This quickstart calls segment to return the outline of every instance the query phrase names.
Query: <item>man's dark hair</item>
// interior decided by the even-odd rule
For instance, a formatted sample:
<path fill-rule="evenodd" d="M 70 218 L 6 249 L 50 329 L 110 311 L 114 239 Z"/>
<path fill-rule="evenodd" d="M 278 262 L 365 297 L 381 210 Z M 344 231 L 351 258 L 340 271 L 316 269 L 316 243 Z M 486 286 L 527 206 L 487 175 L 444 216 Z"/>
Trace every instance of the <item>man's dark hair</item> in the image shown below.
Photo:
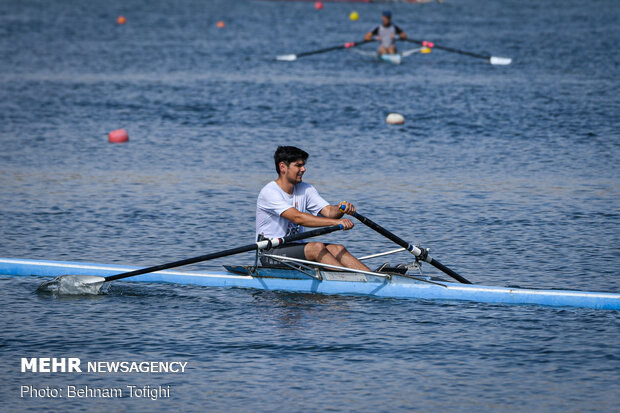
<path fill-rule="evenodd" d="M 274 158 L 276 171 L 279 175 L 280 172 L 279 167 L 279 162 L 284 162 L 287 166 L 291 163 L 301 159 L 305 162 L 309 156 L 309 154 L 301 149 L 293 146 L 278 146 L 274 154 Z"/>

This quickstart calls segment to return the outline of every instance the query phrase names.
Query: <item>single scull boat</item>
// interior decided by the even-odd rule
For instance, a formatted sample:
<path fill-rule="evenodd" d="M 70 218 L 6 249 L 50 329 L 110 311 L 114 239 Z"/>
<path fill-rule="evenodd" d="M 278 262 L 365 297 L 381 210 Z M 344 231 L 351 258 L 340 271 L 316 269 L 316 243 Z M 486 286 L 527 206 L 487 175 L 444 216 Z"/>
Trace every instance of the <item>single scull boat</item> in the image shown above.
<path fill-rule="evenodd" d="M 420 53 L 425 54 L 431 52 L 431 49 L 426 47 L 417 48 L 406 50 L 400 53 L 390 54 L 378 54 L 377 52 L 354 49 L 350 49 L 351 52 L 364 56 L 375 58 L 381 61 L 393 64 L 400 64 L 403 58 L 410 56 L 415 53 Z"/>
<path fill-rule="evenodd" d="M 226 266 L 226 270 L 197 272 L 193 271 L 173 271 L 169 270 L 147 273 L 133 277 L 130 281 L 174 283 L 211 287 L 234 287 L 293 292 L 421 299 L 428 300 L 456 300 L 503 304 L 529 304 L 549 306 L 620 310 L 620 294 L 612 293 L 503 287 L 456 283 L 439 278 L 410 274 L 416 267 L 416 263 L 368 272 L 329 268 L 284 257 L 270 255 L 278 264 L 274 266 Z M 138 267 L 88 263 L 0 258 L 0 274 L 14 276 L 38 276 L 53 277 L 70 274 L 105 277 L 127 271 L 135 271 Z"/>
<path fill-rule="evenodd" d="M 339 45 L 321 49 L 295 54 L 288 54 L 276 56 L 277 61 L 291 62 L 295 61 L 304 56 L 309 56 L 332 51 L 346 49 L 361 55 L 368 56 L 387 62 L 395 64 L 400 64 L 403 58 L 418 52 L 424 54 L 431 53 L 431 48 L 424 45 L 421 47 L 404 51 L 400 53 L 392 54 L 379 54 L 376 52 L 357 50 L 355 48 L 371 41 L 364 40 L 359 42 L 349 42 Z"/>
<path fill-rule="evenodd" d="M 131 277 L 136 281 L 187 284 L 216 287 L 236 287 L 308 293 L 362 295 L 382 297 L 455 300 L 508 304 L 531 304 L 620 310 L 620 294 L 563 290 L 541 290 L 513 287 L 501 287 L 474 285 L 468 280 L 429 255 L 429 250 L 409 243 L 358 212 L 351 212 L 353 217 L 402 248 L 359 258 L 363 260 L 392 254 L 402 251 L 408 251 L 416 258 L 413 262 L 392 267 L 385 265 L 374 271 L 363 271 L 277 255 L 268 252 L 279 246 L 345 229 L 343 225 L 334 225 L 296 233 L 279 238 L 263 239 L 254 243 L 194 257 L 143 268 L 126 268 L 114 265 L 68 262 L 7 259 L 0 258 L 0 274 L 19 276 L 54 276 L 55 278 L 40 285 L 37 291 L 54 292 L 61 294 L 98 294 L 103 286 L 115 281 Z M 167 271 L 172 268 L 230 256 L 256 250 L 255 265 L 246 267 L 225 266 L 226 271 L 208 272 L 189 272 Z M 424 261 L 460 283 L 449 282 L 443 279 L 424 276 L 421 271 L 421 265 Z M 419 271 L 410 275 L 410 270 Z M 259 267 L 259 261 L 265 265 Z"/>

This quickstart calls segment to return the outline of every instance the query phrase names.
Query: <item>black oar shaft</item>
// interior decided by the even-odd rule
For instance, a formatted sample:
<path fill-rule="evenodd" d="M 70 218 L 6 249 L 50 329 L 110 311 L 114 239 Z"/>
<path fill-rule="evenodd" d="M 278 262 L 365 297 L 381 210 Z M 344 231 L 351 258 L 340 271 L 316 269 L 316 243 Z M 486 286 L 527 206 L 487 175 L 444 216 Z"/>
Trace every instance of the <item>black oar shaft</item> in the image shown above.
<path fill-rule="evenodd" d="M 352 215 L 366 225 L 382 235 L 396 243 L 398 245 L 404 248 L 409 251 L 411 251 L 412 247 L 408 242 L 397 236 L 371 220 L 360 214 L 356 212 Z"/>
<path fill-rule="evenodd" d="M 339 46 L 335 46 L 327 48 L 316 50 L 314 51 L 304 52 L 297 54 L 298 59 L 300 57 L 306 56 L 323 53 L 344 48 L 344 46 L 340 45 Z"/>
<path fill-rule="evenodd" d="M 130 277 L 152 272 L 188 265 L 199 262 L 223 257 L 253 250 L 257 248 L 257 244 L 253 244 L 218 252 L 187 259 L 181 260 L 166 264 L 159 265 L 124 273 L 111 276 L 105 277 L 106 282 Z"/>
<path fill-rule="evenodd" d="M 449 268 L 432 258 L 430 260 L 430 264 L 441 271 L 462 283 L 467 284 L 472 284 L 472 283 Z"/>
<path fill-rule="evenodd" d="M 349 42 L 342 45 L 335 46 L 317 50 L 299 53 L 300 54 L 296 54 L 297 58 L 331 51 L 336 50 L 348 48 L 358 46 L 362 44 L 369 42 L 365 40 L 358 42 Z"/>
<path fill-rule="evenodd" d="M 352 215 L 363 223 L 382 235 L 391 240 L 400 246 L 413 253 L 417 256 L 419 255 L 419 249 L 371 220 L 356 212 Z M 470 284 L 472 283 L 452 270 L 431 257 L 428 257 L 424 260 L 438 269 L 460 282 L 466 284 Z M 414 253 L 418 249 L 418 254 Z"/>
<path fill-rule="evenodd" d="M 119 274 L 105 277 L 106 282 L 117 280 L 139 275 L 187 265 L 228 256 L 259 249 L 264 245 L 268 248 L 271 243 L 263 241 L 235 248 L 186 259 L 141 269 Z M 326 234 L 334 231 L 343 229 L 343 225 L 333 225 L 335 226 L 324 227 L 309 231 L 295 234 L 279 239 L 278 240 L 280 245 L 308 238 Z"/>

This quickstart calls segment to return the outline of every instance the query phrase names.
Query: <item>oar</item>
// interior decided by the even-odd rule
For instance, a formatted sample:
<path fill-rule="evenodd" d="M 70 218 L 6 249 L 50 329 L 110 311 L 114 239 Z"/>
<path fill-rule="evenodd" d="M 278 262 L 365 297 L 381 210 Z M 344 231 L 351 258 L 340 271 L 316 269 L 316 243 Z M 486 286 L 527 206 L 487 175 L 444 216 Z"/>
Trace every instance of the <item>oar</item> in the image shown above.
<path fill-rule="evenodd" d="M 429 263 L 438 269 L 460 282 L 466 284 L 472 284 L 472 283 L 449 268 L 429 256 L 427 250 L 423 250 L 407 242 L 379 225 L 371 220 L 356 212 L 351 214 L 360 221 L 387 238 L 404 248 L 418 258 Z M 340 209 L 344 210 L 343 205 Z"/>
<path fill-rule="evenodd" d="M 298 54 L 294 54 L 280 55 L 276 57 L 276 60 L 281 61 L 294 61 L 301 57 L 332 51 L 341 49 L 345 49 L 355 47 L 372 41 L 363 40 L 359 42 L 348 42 L 342 45 L 335 46 L 316 50 L 312 51 L 304 52 Z"/>
<path fill-rule="evenodd" d="M 511 64 L 512 60 L 511 58 L 491 56 L 489 55 L 484 55 L 452 48 L 438 45 L 434 44 L 433 42 L 417 40 L 407 38 L 402 40 L 422 45 L 431 49 L 435 48 L 451 52 L 465 55 L 485 60 L 494 65 L 507 65 Z"/>
<path fill-rule="evenodd" d="M 417 52 L 424 53 L 430 53 L 431 49 L 430 48 L 422 47 L 420 48 L 412 49 L 401 52 L 402 57 L 407 57 L 415 53 L 419 53 Z"/>
<path fill-rule="evenodd" d="M 58 283 L 59 292 L 62 285 L 62 277 L 69 277 L 70 283 L 78 286 L 73 289 L 68 289 L 67 291 L 75 290 L 75 293 L 80 293 L 79 286 L 84 286 L 89 294 L 96 294 L 104 283 L 139 275 L 206 261 L 260 249 L 268 249 L 303 239 L 321 235 L 344 229 L 343 225 L 335 225 L 319 228 L 311 231 L 303 232 L 280 238 L 267 239 L 243 246 L 173 262 L 145 268 L 123 273 L 105 277 L 98 276 L 72 275 L 58 277 L 41 285 L 38 290 L 49 290 L 52 283 Z"/>

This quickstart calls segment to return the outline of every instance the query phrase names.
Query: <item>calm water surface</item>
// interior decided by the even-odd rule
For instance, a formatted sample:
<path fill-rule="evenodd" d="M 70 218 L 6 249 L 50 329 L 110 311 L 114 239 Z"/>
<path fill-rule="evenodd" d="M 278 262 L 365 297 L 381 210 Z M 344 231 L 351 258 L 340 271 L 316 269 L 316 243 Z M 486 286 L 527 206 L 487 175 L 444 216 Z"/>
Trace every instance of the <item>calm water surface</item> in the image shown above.
<path fill-rule="evenodd" d="M 303 58 L 293 63 L 275 62 L 274 55 L 302 52 L 360 39 L 378 21 L 385 4 L 326 4 L 321 12 L 304 2 L 234 1 L 3 1 L 0 6 L 0 257 L 153 265 L 249 243 L 254 233 L 255 199 L 260 188 L 275 176 L 270 158 L 277 144 L 296 144 L 311 153 L 305 180 L 314 184 L 329 201 L 351 200 L 359 211 L 402 236 L 429 246 L 438 259 L 476 283 L 620 292 L 620 117 L 618 1 L 448 1 L 443 4 L 391 4 L 396 21 L 410 36 L 469 51 L 512 57 L 514 64 L 497 68 L 477 59 L 440 51 L 407 57 L 400 66 L 383 64 L 358 54 L 340 51 Z M 0 399 L 3 411 L 358 411 L 526 411 L 543 412 L 620 411 L 620 313 L 611 311 L 324 296 L 117 282 L 106 296 L 62 299 L 32 293 L 43 279 L 0 276 L 0 360 Z M 84 361 L 188 361 L 184 374 L 21 374 L 20 357 L 79 357 Z M 19 386 L 171 386 L 170 399 L 20 399 Z M 327 236 L 361 255 L 394 248 L 388 241 L 360 225 L 350 232 Z M 250 254 L 195 265 L 190 269 L 215 269 L 226 263 L 252 263 Z M 130 143 L 108 145 L 107 132 L 122 127 L 129 131 Z M 384 117 L 393 110 L 406 116 L 406 125 L 387 127 Z M 356 23 L 346 18 L 354 8 L 362 16 Z M 127 16 L 127 25 L 115 25 L 119 14 Z M 214 27 L 218 20 L 227 22 L 225 30 Z"/>

